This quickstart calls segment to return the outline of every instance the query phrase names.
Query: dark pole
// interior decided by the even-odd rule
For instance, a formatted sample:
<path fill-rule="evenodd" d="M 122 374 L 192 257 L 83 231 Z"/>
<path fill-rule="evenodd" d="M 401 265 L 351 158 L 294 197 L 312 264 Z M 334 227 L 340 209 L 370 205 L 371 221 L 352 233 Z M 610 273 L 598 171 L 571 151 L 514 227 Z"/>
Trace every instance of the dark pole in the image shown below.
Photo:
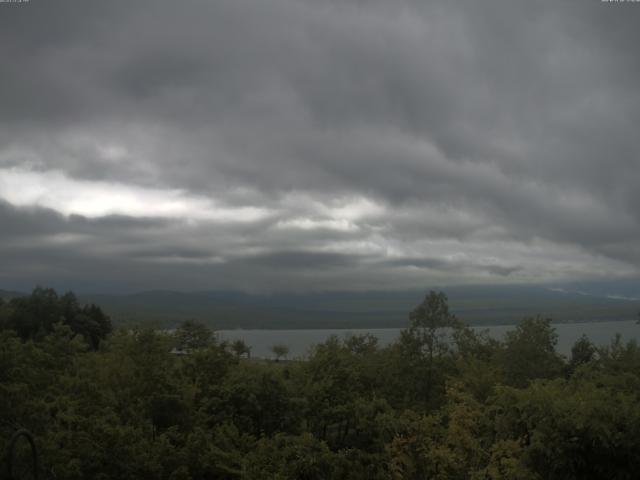
<path fill-rule="evenodd" d="M 7 477 L 9 480 L 13 480 L 13 458 L 16 445 L 20 437 L 25 437 L 31 446 L 33 473 L 33 479 L 38 480 L 38 458 L 37 451 L 33 437 L 29 431 L 25 429 L 20 429 L 14 433 L 10 440 L 7 451 Z"/>

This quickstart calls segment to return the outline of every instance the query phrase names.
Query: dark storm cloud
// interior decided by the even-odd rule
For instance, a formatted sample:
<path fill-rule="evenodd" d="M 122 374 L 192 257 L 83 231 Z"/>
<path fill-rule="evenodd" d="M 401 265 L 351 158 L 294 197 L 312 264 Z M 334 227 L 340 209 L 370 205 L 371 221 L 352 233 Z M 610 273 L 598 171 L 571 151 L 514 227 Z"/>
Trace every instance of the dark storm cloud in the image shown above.
<path fill-rule="evenodd" d="M 453 2 L 272 0 L 172 1 L 32 1 L 26 4 L 0 4 L 2 83 L 0 90 L 0 234 L 3 280 L 68 276 L 70 284 L 94 281 L 97 270 L 104 273 L 104 285 L 217 287 L 252 288 L 364 288 L 378 285 L 411 286 L 418 282 L 537 281 L 637 274 L 640 268 L 640 188 L 640 150 L 637 133 L 640 115 L 639 5 L 587 1 L 547 2 L 515 1 Z M 129 211 L 121 198 L 137 200 Z"/>
<path fill-rule="evenodd" d="M 449 268 L 451 263 L 441 259 L 437 258 L 403 258 L 401 259 L 392 260 L 385 262 L 391 266 L 402 266 L 422 268 L 436 269 Z"/>
<path fill-rule="evenodd" d="M 250 257 L 243 258 L 242 262 L 248 264 L 253 264 L 273 268 L 298 269 L 322 269 L 334 267 L 353 267 L 358 264 L 356 260 L 353 256 L 334 253 L 308 252 L 298 251 L 290 251 L 286 252 L 276 252 Z"/>
<path fill-rule="evenodd" d="M 86 218 L 78 215 L 64 216 L 52 209 L 36 207 L 17 208 L 6 202 L 0 200 L 0 224 L 3 228 L 4 234 L 1 238 L 8 238 L 8 236 L 14 236 L 27 238 L 31 236 L 64 233 L 84 233 L 94 235 L 105 235 L 111 232 L 128 232 L 143 231 L 160 227 L 167 224 L 166 220 L 151 218 L 136 218 L 112 215 L 93 219 Z"/>
<path fill-rule="evenodd" d="M 36 235 L 59 232 L 64 230 L 63 224 L 66 223 L 62 216 L 53 210 L 34 208 L 17 209 L 10 204 L 4 201 L 0 201 L 0 223 L 3 233 L 2 238 L 27 235 Z"/>

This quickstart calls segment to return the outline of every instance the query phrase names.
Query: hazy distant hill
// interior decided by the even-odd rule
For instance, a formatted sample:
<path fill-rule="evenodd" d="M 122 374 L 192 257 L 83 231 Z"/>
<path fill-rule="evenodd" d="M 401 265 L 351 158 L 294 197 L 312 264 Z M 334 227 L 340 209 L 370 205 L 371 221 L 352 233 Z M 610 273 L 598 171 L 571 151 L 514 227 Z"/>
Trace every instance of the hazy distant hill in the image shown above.
<path fill-rule="evenodd" d="M 197 292 L 151 291 L 128 295 L 82 295 L 81 300 L 95 302 L 104 308 L 117 323 L 151 322 L 163 326 L 172 326 L 183 319 L 197 319 L 208 323 L 217 328 L 360 328 L 401 327 L 406 325 L 408 313 L 423 298 L 425 291 L 394 292 L 326 292 L 322 293 L 255 295 L 236 292 Z M 539 314 L 561 322 L 623 320 L 636 319 L 640 306 L 640 301 L 605 297 L 539 287 L 519 286 L 467 286 L 442 288 L 447 293 L 452 311 L 471 324 L 481 325 L 513 323 L 525 316 Z"/>
<path fill-rule="evenodd" d="M 13 298 L 25 295 L 24 293 L 20 292 L 5 290 L 0 289 L 0 298 L 8 300 L 12 298 Z"/>

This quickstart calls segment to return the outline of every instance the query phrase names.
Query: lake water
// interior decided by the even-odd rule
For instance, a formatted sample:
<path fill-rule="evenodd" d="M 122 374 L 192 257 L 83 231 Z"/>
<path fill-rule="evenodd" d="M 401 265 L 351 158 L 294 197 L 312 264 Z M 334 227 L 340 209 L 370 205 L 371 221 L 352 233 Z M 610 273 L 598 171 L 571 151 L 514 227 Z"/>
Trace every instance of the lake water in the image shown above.
<path fill-rule="evenodd" d="M 289 358 L 300 358 L 306 356 L 313 345 L 323 343 L 330 335 L 336 335 L 341 338 L 350 335 L 369 333 L 377 337 L 381 346 L 385 346 L 397 339 L 401 329 L 394 328 L 384 329 L 342 329 L 276 330 L 219 330 L 218 335 L 221 340 L 231 340 L 241 339 L 251 347 L 253 357 L 266 358 L 273 357 L 271 346 L 282 343 L 290 348 Z M 574 342 L 584 334 L 595 344 L 599 346 L 609 344 L 616 334 L 620 334 L 625 342 L 632 339 L 640 340 L 640 326 L 633 321 L 621 321 L 617 322 L 601 322 L 558 324 L 553 324 L 558 336 L 557 351 L 568 356 Z M 491 336 L 498 339 L 502 339 L 507 331 L 514 329 L 515 325 L 473 327 L 476 331 L 487 330 Z"/>

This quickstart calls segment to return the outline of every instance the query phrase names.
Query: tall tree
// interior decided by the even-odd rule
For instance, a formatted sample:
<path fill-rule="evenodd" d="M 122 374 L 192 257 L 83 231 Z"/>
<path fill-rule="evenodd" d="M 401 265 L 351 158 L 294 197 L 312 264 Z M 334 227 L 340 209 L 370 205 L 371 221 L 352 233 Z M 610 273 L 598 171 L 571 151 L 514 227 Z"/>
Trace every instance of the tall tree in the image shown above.
<path fill-rule="evenodd" d="M 410 338 L 411 342 L 418 351 L 428 359 L 432 365 L 434 357 L 443 353 L 449 349 L 450 342 L 447 339 L 447 333 L 444 329 L 452 329 L 460 324 L 455 316 L 449 312 L 448 300 L 446 295 L 442 292 L 430 291 L 425 298 L 409 315 L 410 323 L 408 329 L 403 332 L 403 336 Z"/>
<path fill-rule="evenodd" d="M 205 348 L 209 346 L 213 343 L 214 337 L 213 331 L 204 324 L 194 320 L 186 320 L 178 327 L 174 333 L 177 348 L 181 350 L 190 351 Z"/>
<path fill-rule="evenodd" d="M 502 359 L 502 366 L 508 383 L 515 386 L 522 387 L 527 385 L 529 381 L 539 378 L 551 378 L 558 375 L 562 371 L 564 364 L 562 357 L 556 352 L 557 336 L 555 330 L 551 325 L 551 320 L 539 317 L 524 318 L 514 330 L 507 332 L 505 340 L 505 347 Z"/>
<path fill-rule="evenodd" d="M 239 358 L 245 355 L 250 359 L 251 352 L 251 348 L 241 339 L 237 339 L 231 343 L 231 349 L 236 355 Z"/>
<path fill-rule="evenodd" d="M 449 310 L 447 296 L 442 292 L 430 291 L 423 300 L 409 315 L 410 322 L 409 327 L 401 332 L 400 343 L 403 358 L 402 362 L 409 366 L 409 374 L 414 377 L 416 387 L 427 403 L 431 403 L 435 392 L 434 385 L 438 383 L 440 393 L 443 393 L 444 381 L 443 368 L 436 368 L 436 364 L 450 350 L 452 330 L 461 324 Z"/>
<path fill-rule="evenodd" d="M 98 348 L 99 344 L 112 330 L 112 325 L 109 317 L 103 312 L 101 308 L 93 304 L 81 306 L 73 292 L 68 292 L 59 297 L 55 290 L 50 288 L 36 287 L 29 296 L 12 298 L 5 312 L 4 328 L 11 328 L 23 339 L 39 339 L 52 332 L 56 323 L 61 323 L 68 326 L 74 334 L 83 336 L 87 342 L 94 350 Z"/>
<path fill-rule="evenodd" d="M 289 354 L 290 350 L 288 346 L 283 344 L 276 344 L 271 347 L 271 351 L 273 352 L 276 357 L 276 361 L 278 361 L 283 358 L 286 358 Z"/>

